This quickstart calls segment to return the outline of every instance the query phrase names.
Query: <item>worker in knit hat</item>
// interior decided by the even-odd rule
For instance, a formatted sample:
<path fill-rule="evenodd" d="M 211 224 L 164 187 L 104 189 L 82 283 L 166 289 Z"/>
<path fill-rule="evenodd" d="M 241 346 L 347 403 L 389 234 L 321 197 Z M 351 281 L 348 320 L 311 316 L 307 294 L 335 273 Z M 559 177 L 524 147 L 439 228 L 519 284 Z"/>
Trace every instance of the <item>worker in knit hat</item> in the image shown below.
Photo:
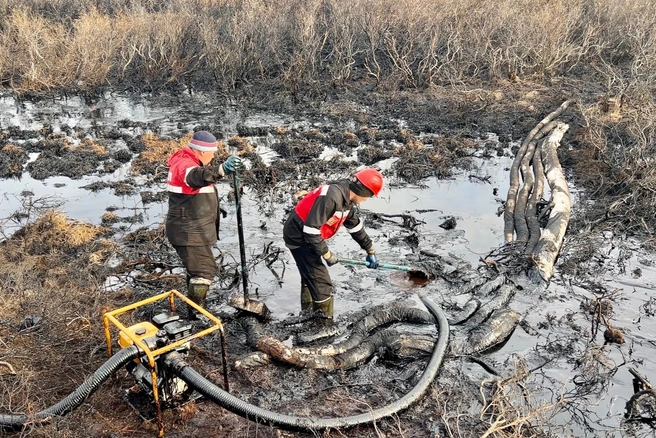
<path fill-rule="evenodd" d="M 209 165 L 217 152 L 218 142 L 214 135 L 206 131 L 199 131 L 194 133 L 189 145 L 172 154 L 167 163 L 169 167 L 167 182 L 167 188 L 169 195 L 169 204 L 166 219 L 166 236 L 180 257 L 187 273 L 187 296 L 194 302 L 204 307 L 208 290 L 217 271 L 217 266 L 211 247 L 218 241 L 218 224 L 220 220 L 219 201 L 214 183 L 242 167 L 242 160 L 234 155 L 229 156 L 225 162 L 215 167 Z M 188 305 L 188 318 L 196 319 L 195 311 Z"/>

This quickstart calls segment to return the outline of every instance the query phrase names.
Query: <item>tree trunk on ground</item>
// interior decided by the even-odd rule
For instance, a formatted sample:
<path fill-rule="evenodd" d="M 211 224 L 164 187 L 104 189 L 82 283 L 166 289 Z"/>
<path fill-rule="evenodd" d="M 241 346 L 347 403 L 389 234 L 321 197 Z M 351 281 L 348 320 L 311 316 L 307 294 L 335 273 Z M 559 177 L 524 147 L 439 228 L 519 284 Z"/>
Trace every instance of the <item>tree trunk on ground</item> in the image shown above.
<path fill-rule="evenodd" d="M 536 177 L 526 209 L 527 224 L 529 231 L 529 238 L 525 250 L 525 254 L 531 254 L 540 237 L 541 233 L 537 214 L 537 206 L 542 197 L 544 190 L 544 168 L 542 164 L 542 144 L 536 150 L 533 157 L 533 169 Z"/>
<path fill-rule="evenodd" d="M 532 253 L 535 264 L 534 268 L 543 280 L 549 281 L 553 273 L 553 267 L 561 247 L 570 218 L 571 200 L 566 180 L 557 156 L 557 149 L 562 138 L 570 126 L 560 123 L 542 145 L 541 149 L 543 164 L 547 181 L 551 189 L 551 202 L 553 206 L 550 214 L 548 223 Z"/>
<path fill-rule="evenodd" d="M 529 238 L 529 230 L 526 215 L 526 208 L 529 196 L 533 187 L 534 178 L 533 171 L 530 164 L 532 160 L 536 147 L 537 141 L 534 140 L 529 143 L 524 156 L 521 161 L 520 168 L 521 173 L 524 183 L 517 195 L 514 217 L 514 227 L 516 231 L 516 241 L 521 242 L 527 242 Z"/>
<path fill-rule="evenodd" d="M 519 173 L 520 165 L 528 148 L 529 143 L 550 130 L 550 122 L 555 118 L 562 114 L 568 106 L 572 104 L 575 100 L 567 100 L 556 110 L 547 116 L 539 123 L 535 126 L 524 140 L 512 164 L 510 172 L 510 184 L 505 205 L 504 214 L 504 240 L 509 243 L 513 241 L 515 226 L 515 209 L 517 201 L 517 193 L 519 189 Z"/>

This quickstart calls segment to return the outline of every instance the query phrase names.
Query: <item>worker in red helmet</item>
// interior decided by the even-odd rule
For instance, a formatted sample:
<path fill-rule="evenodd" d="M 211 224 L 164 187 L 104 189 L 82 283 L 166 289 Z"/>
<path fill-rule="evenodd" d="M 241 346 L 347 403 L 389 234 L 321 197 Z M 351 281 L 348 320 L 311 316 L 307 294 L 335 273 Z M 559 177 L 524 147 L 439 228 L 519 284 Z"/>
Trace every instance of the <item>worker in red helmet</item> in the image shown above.
<path fill-rule="evenodd" d="M 216 166 L 209 165 L 218 149 L 218 142 L 214 135 L 206 131 L 199 131 L 194 133 L 190 142 L 187 146 L 173 153 L 167 163 L 169 167 L 167 182 L 169 201 L 166 219 L 166 236 L 180 257 L 187 274 L 187 297 L 204 308 L 208 291 L 217 270 L 217 266 L 212 250 L 212 245 L 217 242 L 220 213 L 219 201 L 214 183 L 242 167 L 242 162 L 239 157 L 232 155 L 224 162 Z M 188 318 L 196 319 L 195 311 L 188 305 Z"/>
<path fill-rule="evenodd" d="M 301 199 L 290 214 L 284 226 L 283 237 L 294 258 L 301 277 L 301 311 L 320 311 L 323 318 L 332 322 L 334 298 L 332 281 L 326 266 L 332 266 L 339 261 L 335 253 L 329 250 L 326 240 L 333 236 L 343 224 L 352 237 L 367 254 L 366 261 L 369 268 L 376 269 L 378 266 L 372 241 L 364 229 L 362 220 L 356 215 L 355 207 L 366 200 L 380 193 L 384 185 L 382 175 L 377 169 L 367 168 L 355 173 L 352 178 L 333 182 L 319 187 L 310 192 Z"/>

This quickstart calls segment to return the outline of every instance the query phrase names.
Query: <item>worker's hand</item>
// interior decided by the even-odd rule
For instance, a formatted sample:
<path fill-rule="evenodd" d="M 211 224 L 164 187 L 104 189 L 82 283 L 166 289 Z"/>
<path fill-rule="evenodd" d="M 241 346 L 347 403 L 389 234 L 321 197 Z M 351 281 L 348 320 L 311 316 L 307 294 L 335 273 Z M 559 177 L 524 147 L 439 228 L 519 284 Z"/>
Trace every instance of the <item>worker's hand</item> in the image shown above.
<path fill-rule="evenodd" d="M 333 252 L 329 251 L 322 255 L 328 266 L 332 266 L 338 263 L 338 261 L 339 261 L 337 257 Z"/>
<path fill-rule="evenodd" d="M 367 267 L 373 269 L 377 269 L 379 265 L 374 253 L 369 253 L 366 258 L 366 263 Z"/>
<path fill-rule="evenodd" d="M 238 156 L 232 155 L 222 164 L 222 168 L 225 175 L 228 175 L 235 172 L 243 166 L 242 160 Z"/>

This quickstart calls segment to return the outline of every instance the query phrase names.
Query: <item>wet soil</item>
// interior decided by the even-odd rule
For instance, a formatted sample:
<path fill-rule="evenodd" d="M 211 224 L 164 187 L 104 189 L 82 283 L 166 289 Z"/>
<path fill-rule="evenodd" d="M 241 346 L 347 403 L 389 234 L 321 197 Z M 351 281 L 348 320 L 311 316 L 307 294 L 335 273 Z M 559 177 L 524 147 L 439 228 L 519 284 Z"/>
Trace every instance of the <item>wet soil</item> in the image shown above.
<path fill-rule="evenodd" d="M 485 189 L 488 210 L 506 193 L 491 174 L 504 175 L 518 143 L 540 119 L 573 94 L 592 101 L 596 96 L 575 83 L 545 85 L 506 83 L 493 90 L 458 91 L 439 89 L 384 95 L 348 92 L 292 107 L 287 101 L 245 102 L 238 108 L 219 105 L 204 111 L 192 97 L 158 96 L 148 103 L 150 114 L 129 118 L 110 105 L 91 114 L 81 107 L 77 116 L 42 115 L 42 127 L 17 126 L 5 119 L 0 126 L 0 179 L 47 181 L 64 200 L 73 193 L 70 180 L 81 180 L 88 209 L 99 202 L 105 213 L 88 218 L 95 225 L 65 224 L 60 215 L 35 218 L 54 204 L 33 192 L 5 194 L 6 216 L 3 233 L 21 229 L 4 243 L 3 264 L 15 263 L 22 271 L 2 270 L 3 292 L 18 297 L 2 306 L 2 358 L 20 370 L 17 376 L 3 376 L 3 399 L 11 395 L 20 401 L 3 401 L 3 412 L 35 412 L 59 401 L 106 359 L 101 313 L 171 289 L 185 289 L 179 259 L 164 237 L 161 218 L 165 203 L 166 158 L 187 139 L 193 129 L 208 129 L 225 139 L 217 163 L 231 151 L 238 153 L 250 164 L 242 176 L 252 290 L 272 308 L 275 322 L 298 313 L 297 275 L 280 237 L 281 222 L 293 206 L 293 193 L 345 176 L 363 164 L 380 166 L 390 187 L 383 198 L 364 204 L 362 214 L 380 251 L 392 264 L 416 264 L 434 275 L 429 282 L 416 282 L 399 272 L 370 272 L 344 267 L 335 268 L 337 323 L 344 328 L 377 306 L 396 301 L 421 306 L 415 294 L 429 294 L 452 313 L 465 301 L 457 292 L 475 277 L 494 275 L 495 267 L 478 261 L 486 250 L 502 244 L 498 236 L 483 250 L 455 254 L 459 249 L 475 247 L 478 234 L 495 234 L 485 223 L 467 227 L 467 218 L 457 215 L 463 200 L 449 198 L 448 185 L 459 178 Z M 649 271 L 653 266 L 631 260 L 627 242 L 623 253 L 599 262 L 599 237 L 583 233 L 583 222 L 574 222 L 568 233 L 581 236 L 564 246 L 555 291 L 518 297 L 514 305 L 526 318 L 509 342 L 483 358 L 503 375 L 503 388 L 509 392 L 529 388 L 541 396 L 568 381 L 546 363 L 574 363 L 579 391 L 568 392 L 575 408 L 554 410 L 554 419 L 534 419 L 535 428 L 499 430 L 495 436 L 595 435 L 601 430 L 611 434 L 621 429 L 619 420 L 604 428 L 588 410 L 587 397 L 608 387 L 618 367 L 617 353 L 630 365 L 641 360 L 598 340 L 581 346 L 581 338 L 594 338 L 602 315 L 612 318 L 613 291 L 608 285 L 589 279 L 611 263 Z M 352 415 L 391 403 L 411 389 L 428 361 L 423 357 L 400 359 L 383 351 L 355 370 L 327 372 L 280 365 L 235 370 L 233 361 L 253 351 L 234 310 L 225 305 L 229 295 L 240 292 L 234 226 L 227 221 L 216 253 L 222 268 L 208 305 L 226 326 L 231 392 L 251 403 L 282 413 L 328 417 Z M 410 409 L 371 425 L 336 431 L 282 431 L 247 421 L 204 399 L 164 412 L 165 436 L 277 436 L 481 436 L 492 427 L 480 395 L 492 394 L 491 373 L 464 358 L 447 360 L 430 392 Z M 80 408 L 48 425 L 26 429 L 24 436 L 117 437 L 154 436 L 157 428 L 127 405 L 122 395 L 134 382 L 121 371 Z M 219 337 L 210 335 L 194 344 L 189 361 L 201 374 L 222 385 Z M 512 410 L 517 418 L 531 418 L 531 413 L 497 399 L 496 409 Z M 356 253 L 347 240 L 334 243 L 340 254 Z M 157 308 L 131 314 L 132 324 L 152 315 Z M 224 205 L 232 206 L 229 184 L 222 189 Z M 404 327 L 410 333 L 435 331 L 429 327 Z M 135 208 L 114 205 L 118 199 L 130 199 Z M 181 106 L 180 111 L 157 113 L 158 108 Z M 646 307 L 639 313 L 646 321 L 653 317 Z M 277 328 L 281 340 L 294 333 Z M 565 121 L 577 124 L 576 115 L 566 114 Z M 534 309 L 536 301 L 547 307 L 545 313 Z M 265 110 L 253 123 L 243 121 Z M 443 258 L 426 257 L 426 250 Z"/>

